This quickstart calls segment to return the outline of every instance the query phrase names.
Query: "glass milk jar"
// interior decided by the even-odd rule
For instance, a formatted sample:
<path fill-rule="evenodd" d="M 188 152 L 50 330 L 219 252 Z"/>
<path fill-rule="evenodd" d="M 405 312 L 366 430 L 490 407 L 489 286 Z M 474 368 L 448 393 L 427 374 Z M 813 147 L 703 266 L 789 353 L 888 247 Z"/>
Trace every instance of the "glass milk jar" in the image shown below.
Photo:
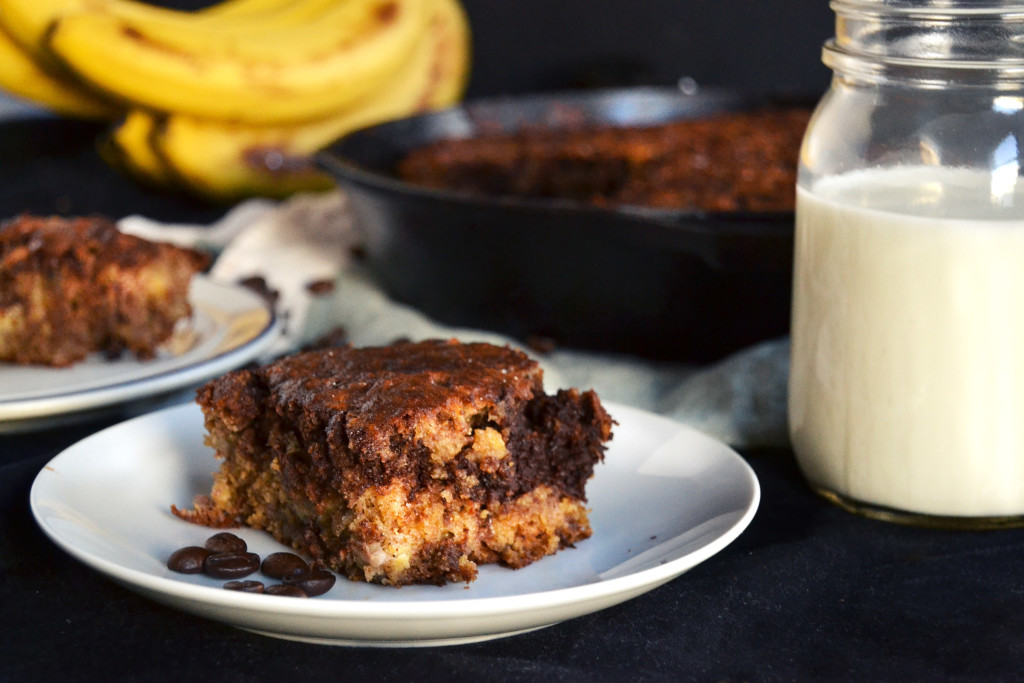
<path fill-rule="evenodd" d="M 811 120 L 802 146 L 797 195 L 789 414 L 791 439 L 801 469 L 813 488 L 839 505 L 871 516 L 913 523 L 979 528 L 1024 523 L 1024 181 L 1024 3 L 984 1 L 833 0 L 837 34 L 824 45 L 823 60 L 833 71 L 833 81 Z"/>

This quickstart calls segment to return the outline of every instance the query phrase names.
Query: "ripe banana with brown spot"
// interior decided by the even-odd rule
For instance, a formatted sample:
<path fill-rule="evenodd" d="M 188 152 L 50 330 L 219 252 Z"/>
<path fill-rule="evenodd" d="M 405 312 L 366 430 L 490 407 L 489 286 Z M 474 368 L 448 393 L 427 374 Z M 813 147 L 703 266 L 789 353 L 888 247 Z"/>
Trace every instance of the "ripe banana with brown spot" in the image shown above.
<path fill-rule="evenodd" d="M 362 94 L 346 93 L 350 101 L 308 121 L 270 124 L 182 114 L 179 105 L 162 112 L 140 107 L 138 100 L 124 102 L 131 109 L 99 143 L 100 153 L 107 162 L 149 185 L 187 190 L 222 200 L 255 194 L 277 196 L 332 186 L 330 179 L 311 164 L 311 154 L 352 129 L 456 102 L 465 87 L 470 59 L 468 22 L 458 0 L 398 0 L 398 7 L 418 3 L 425 19 L 404 54 L 391 54 L 397 65 Z M 120 105 L 83 86 L 59 66 L 48 46 L 48 27 L 77 16 L 101 16 L 124 27 L 145 27 L 156 44 L 180 56 L 196 54 L 197 46 L 212 47 L 213 54 L 245 65 L 264 64 L 292 42 L 278 40 L 268 49 L 269 36 L 276 31 L 299 38 L 309 53 L 343 44 L 351 58 L 353 45 L 367 38 L 367 9 L 387 7 L 390 3 L 367 0 L 229 0 L 195 12 L 171 10 L 126 0 L 0 0 L 0 87 L 71 116 L 102 119 L 119 115 Z M 344 25 L 344 30 L 326 31 L 321 24 L 326 17 Z M 5 34 L 9 26 L 18 38 Z"/>
<path fill-rule="evenodd" d="M 47 71 L 0 27 L 0 88 L 16 96 L 40 105 L 60 114 L 83 119 L 110 120 L 118 115 L 119 109 L 108 101 L 84 89 L 77 83 L 61 75 Z"/>
<path fill-rule="evenodd" d="M 470 60 L 470 33 L 467 19 L 458 0 L 430 0 L 429 24 L 413 53 L 402 67 L 369 96 L 327 118 L 296 125 L 276 126 L 254 126 L 173 115 L 155 123 L 152 143 L 170 171 L 183 183 L 212 199 L 229 200 L 248 195 L 283 196 L 299 191 L 316 191 L 334 186 L 332 180 L 312 163 L 312 154 L 342 135 L 362 127 L 422 111 L 447 107 L 461 98 L 467 80 Z"/>
<path fill-rule="evenodd" d="M 0 0 L 0 88 L 64 115 L 77 118 L 114 120 L 124 112 L 124 106 L 86 87 L 72 76 L 45 47 L 47 29 L 58 17 L 85 11 L 110 13 L 130 17 L 176 17 L 182 22 L 194 22 L 227 28 L 236 34 L 272 30 L 309 21 L 336 4 L 338 0 L 228 0 L 194 12 L 173 10 L 126 0 Z"/>
<path fill-rule="evenodd" d="M 308 16 L 307 5 L 321 6 L 327 3 L 332 4 L 337 0 L 317 0 L 311 3 L 307 0 L 228 0 L 197 11 L 176 10 L 129 0 L 0 0 L 0 24 L 12 38 L 34 56 L 44 61 L 53 59 L 46 46 L 46 36 L 52 24 L 61 17 L 83 13 L 107 13 L 137 20 L 180 20 L 186 25 L 190 22 L 217 24 L 226 27 L 230 21 L 233 30 L 259 23 L 266 29 L 294 14 L 300 17 Z"/>
<path fill-rule="evenodd" d="M 120 100 L 156 110 L 178 112 L 199 117 L 267 124 L 327 117 L 369 94 L 406 61 L 424 30 L 427 19 L 427 0 L 341 0 L 311 20 L 273 32 L 244 33 L 240 38 L 224 27 L 191 23 L 182 30 L 180 17 L 139 19 L 102 11 L 64 15 L 53 21 L 45 45 L 80 79 Z"/>
<path fill-rule="evenodd" d="M 53 65 L 57 62 L 45 47 L 45 36 L 48 28 L 55 19 L 66 14 L 99 9 L 109 4 L 112 0 L 0 0 L 0 24 L 12 39 L 26 50 L 34 59 L 43 64 Z"/>
<path fill-rule="evenodd" d="M 260 21 L 278 16 L 283 10 L 287 12 L 299 5 L 306 5 L 302 0 L 226 0 L 196 11 L 196 15 L 203 18 L 216 20 L 223 19 L 249 21 L 253 20 Z"/>

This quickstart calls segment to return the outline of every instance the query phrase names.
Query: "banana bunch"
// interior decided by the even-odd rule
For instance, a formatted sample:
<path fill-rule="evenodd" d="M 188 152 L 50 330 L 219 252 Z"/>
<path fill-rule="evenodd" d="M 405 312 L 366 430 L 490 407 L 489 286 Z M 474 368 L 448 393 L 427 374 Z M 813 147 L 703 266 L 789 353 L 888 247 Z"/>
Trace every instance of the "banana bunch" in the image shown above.
<path fill-rule="evenodd" d="M 99 148 L 106 161 L 154 186 L 182 189 L 221 202 L 254 195 L 280 197 L 299 191 L 332 188 L 332 180 L 311 163 L 311 155 L 342 135 L 359 128 L 422 111 L 443 108 L 460 99 L 469 73 L 470 29 L 459 0 L 227 0 L 197 12 L 177 11 L 130 0 L 0 0 L 0 87 L 67 116 L 113 121 Z"/>

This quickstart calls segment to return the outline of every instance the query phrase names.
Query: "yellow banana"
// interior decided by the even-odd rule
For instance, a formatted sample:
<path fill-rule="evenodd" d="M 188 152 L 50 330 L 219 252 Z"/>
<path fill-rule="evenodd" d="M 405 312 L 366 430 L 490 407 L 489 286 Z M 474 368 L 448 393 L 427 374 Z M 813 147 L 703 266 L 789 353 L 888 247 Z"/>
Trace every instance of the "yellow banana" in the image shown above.
<path fill-rule="evenodd" d="M 295 0 L 226 0 L 196 11 L 195 15 L 200 18 L 216 20 L 224 19 L 249 21 L 266 19 L 275 15 L 283 9 L 289 8 L 302 3 Z"/>
<path fill-rule="evenodd" d="M 80 78 L 105 92 L 141 106 L 211 118 L 266 123 L 277 123 L 325 116 L 365 96 L 406 60 L 427 21 L 425 0 L 344 0 L 306 25 L 289 27 L 273 34 L 246 35 L 244 39 L 232 40 L 230 32 L 220 27 L 194 25 L 187 31 L 175 28 L 175 22 L 133 20 L 98 12 L 58 17 L 48 35 L 48 47 Z"/>
<path fill-rule="evenodd" d="M 180 12 L 156 8 L 129 0 L 100 0 L 111 4 L 104 13 L 121 18 L 134 29 L 144 29 L 147 38 L 158 43 L 164 48 L 190 54 L 196 52 L 222 52 L 237 57 L 249 56 L 264 57 L 279 49 L 267 44 L 300 37 L 307 51 L 334 48 L 339 42 L 359 39 L 367 19 L 367 0 L 233 0 L 200 13 Z M 322 22 L 335 26 L 334 31 L 326 31 L 318 25 Z M 218 7 L 222 8 L 222 12 L 213 12 Z"/>
<path fill-rule="evenodd" d="M 0 25 L 32 55 L 45 61 L 52 59 L 46 48 L 46 35 L 51 25 L 59 18 L 75 14 L 96 12 L 112 14 L 137 20 L 163 20 L 204 23 L 225 26 L 230 20 L 231 30 L 238 30 L 251 24 L 263 22 L 263 29 L 273 25 L 269 22 L 289 21 L 288 17 L 291 12 L 297 12 L 300 17 L 309 15 L 305 7 L 310 4 L 321 6 L 338 0 L 318 0 L 314 4 L 304 0 L 228 0 L 194 12 L 170 9 L 131 0 L 0 0 Z"/>
<path fill-rule="evenodd" d="M 185 184 L 211 199 L 230 200 L 246 195 L 283 196 L 302 190 L 313 191 L 333 186 L 329 177 L 313 165 L 311 154 L 341 136 L 359 128 L 420 111 L 445 107 L 457 101 L 463 91 L 467 78 L 470 56 L 468 23 L 458 0 L 431 0 L 431 14 L 427 29 L 406 64 L 371 95 L 328 118 L 292 126 L 252 126 L 173 115 L 158 123 L 155 131 L 154 144 L 167 165 Z"/>
<path fill-rule="evenodd" d="M 1 0 L 0 5 L 0 24 L 13 40 L 24 48 L 33 58 L 45 63 L 52 63 L 52 58 L 47 52 L 44 45 L 44 38 L 49 25 L 58 17 L 70 12 L 78 12 L 89 9 L 99 9 L 111 0 Z"/>
<path fill-rule="evenodd" d="M 176 176 L 171 173 L 153 147 L 153 137 L 156 121 L 155 116 L 145 110 L 130 110 L 118 125 L 100 139 L 98 149 L 101 157 L 111 166 L 148 185 L 164 189 L 173 188 L 178 189 Z"/>
<path fill-rule="evenodd" d="M 263 33 L 272 36 L 284 30 L 299 26 L 306 26 L 323 18 L 345 0 L 227 0 L 221 4 L 208 7 L 195 16 L 198 21 L 224 30 L 234 35 Z"/>
<path fill-rule="evenodd" d="M 425 101 L 425 109 L 438 109 L 450 106 L 461 99 L 467 86 L 471 67 L 471 35 L 469 21 L 460 0 L 435 0 L 435 5 L 431 20 L 431 34 L 435 42 L 432 77 L 434 85 Z"/>
<path fill-rule="evenodd" d="M 0 28 L 0 87 L 10 93 L 43 106 L 63 115 L 84 119 L 111 120 L 118 115 L 119 110 L 109 102 L 89 92 L 74 82 L 46 71 L 5 32 Z"/>
<path fill-rule="evenodd" d="M 140 17 L 153 16 L 186 18 L 211 25 L 229 26 L 232 31 L 263 31 L 281 26 L 293 25 L 310 20 L 339 0 L 228 0 L 196 12 L 177 11 L 125 0 L 0 0 L 0 88 L 67 116 L 90 119 L 114 119 L 121 115 L 123 107 L 88 89 L 74 79 L 45 48 L 44 39 L 49 25 L 57 18 L 65 14 L 86 11 L 100 11 Z"/>

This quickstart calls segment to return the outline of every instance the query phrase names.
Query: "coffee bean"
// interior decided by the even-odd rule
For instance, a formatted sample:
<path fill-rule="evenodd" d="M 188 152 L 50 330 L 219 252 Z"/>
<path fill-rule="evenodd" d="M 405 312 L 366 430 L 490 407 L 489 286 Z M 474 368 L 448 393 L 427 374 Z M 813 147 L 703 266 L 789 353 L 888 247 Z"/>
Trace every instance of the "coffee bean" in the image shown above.
<path fill-rule="evenodd" d="M 260 566 L 260 559 L 257 554 L 248 552 L 230 552 L 226 553 L 213 553 L 206 558 L 205 569 L 206 573 L 214 578 L 235 579 L 249 575 L 258 570 Z"/>
<path fill-rule="evenodd" d="M 178 549 L 172 553 L 167 562 L 167 567 L 171 570 L 179 573 L 190 574 L 198 574 L 204 571 L 205 563 L 211 553 L 208 549 L 197 546 L 189 546 Z"/>
<path fill-rule="evenodd" d="M 260 568 L 262 573 L 272 578 L 281 579 L 290 576 L 298 576 L 307 574 L 309 571 L 309 567 L 305 560 L 301 557 L 292 553 L 286 552 L 276 552 L 269 555 L 264 559 Z"/>
<path fill-rule="evenodd" d="M 258 554 L 247 551 L 247 544 L 243 539 L 229 532 L 220 532 L 208 538 L 204 547 L 194 546 L 183 547 L 173 552 L 167 562 L 168 568 L 176 572 L 190 574 L 205 573 L 213 578 L 230 579 L 222 586 L 227 590 L 306 598 L 322 595 L 330 590 L 336 582 L 336 577 L 320 559 L 311 565 L 298 555 L 288 552 L 272 553 L 262 560 Z M 283 583 L 266 586 L 259 580 L 238 580 L 258 570 L 272 578 L 280 579 Z"/>
<path fill-rule="evenodd" d="M 306 593 L 298 586 L 281 584 L 274 584 L 266 587 L 265 594 L 281 596 L 304 598 L 308 597 Z"/>
<path fill-rule="evenodd" d="M 245 540 L 229 532 L 222 532 L 210 537 L 205 543 L 205 547 L 214 553 L 235 552 L 243 552 L 247 551 L 247 545 Z"/>
<path fill-rule="evenodd" d="M 285 585 L 291 585 L 300 587 L 310 598 L 324 594 L 332 588 L 336 581 L 336 576 L 332 573 L 320 567 L 314 567 L 306 574 L 294 576 L 285 576 L 282 580 Z"/>
<path fill-rule="evenodd" d="M 243 581 L 232 581 L 226 582 L 223 586 L 224 589 L 243 592 L 254 593 L 263 593 L 265 588 L 263 582 L 252 580 L 245 580 Z"/>

